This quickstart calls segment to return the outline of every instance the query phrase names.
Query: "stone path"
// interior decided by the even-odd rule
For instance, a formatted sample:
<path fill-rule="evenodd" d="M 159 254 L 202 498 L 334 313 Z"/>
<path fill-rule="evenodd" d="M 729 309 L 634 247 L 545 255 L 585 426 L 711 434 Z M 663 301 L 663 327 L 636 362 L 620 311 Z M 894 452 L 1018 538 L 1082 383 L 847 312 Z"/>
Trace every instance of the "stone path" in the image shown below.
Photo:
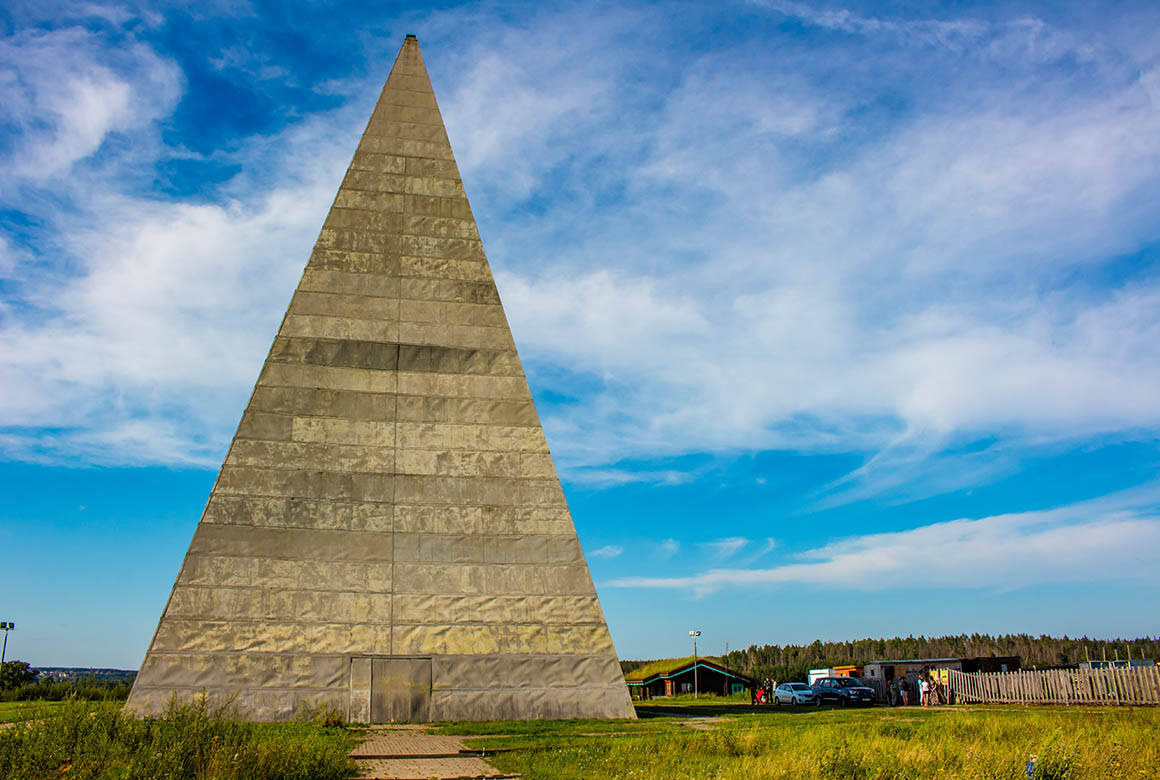
<path fill-rule="evenodd" d="M 355 780 L 463 780 L 479 778 L 510 778 L 518 776 L 500 772 L 482 759 L 479 752 L 466 747 L 462 741 L 455 737 L 433 735 L 413 726 L 405 727 L 373 727 L 364 741 L 350 753 L 359 769 Z"/>

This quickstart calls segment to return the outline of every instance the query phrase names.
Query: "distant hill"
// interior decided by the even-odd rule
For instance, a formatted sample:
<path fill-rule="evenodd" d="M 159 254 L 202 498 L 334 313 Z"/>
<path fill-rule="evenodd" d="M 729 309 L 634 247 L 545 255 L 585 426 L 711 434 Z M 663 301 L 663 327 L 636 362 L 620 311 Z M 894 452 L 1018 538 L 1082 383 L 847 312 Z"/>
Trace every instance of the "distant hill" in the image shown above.
<path fill-rule="evenodd" d="M 137 670 L 130 670 L 103 668 L 57 667 L 37 667 L 33 669 L 40 675 L 40 679 L 51 679 L 57 682 L 75 682 L 79 680 L 92 679 L 110 684 L 119 683 L 132 684 L 137 674 Z"/>

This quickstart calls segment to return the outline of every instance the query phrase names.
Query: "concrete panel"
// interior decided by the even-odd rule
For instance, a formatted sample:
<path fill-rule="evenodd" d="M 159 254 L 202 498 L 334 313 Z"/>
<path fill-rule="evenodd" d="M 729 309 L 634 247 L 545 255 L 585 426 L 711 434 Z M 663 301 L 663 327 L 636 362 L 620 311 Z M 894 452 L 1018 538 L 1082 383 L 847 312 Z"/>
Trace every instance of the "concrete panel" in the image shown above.
<path fill-rule="evenodd" d="M 423 396 L 398 395 L 395 412 L 396 420 L 408 422 L 435 422 L 455 424 L 487 424 L 512 427 L 539 426 L 539 419 L 532 400 L 509 401 Z M 540 457 L 541 453 L 529 453 L 528 457 Z"/>
<path fill-rule="evenodd" d="M 399 319 L 400 310 L 398 300 L 368 296 L 316 292 L 299 290 L 295 294 L 288 309 L 290 313 L 298 315 L 309 315 L 368 320 L 382 320 L 395 321 Z"/>
<path fill-rule="evenodd" d="M 391 174 L 402 174 L 406 172 L 406 158 L 395 155 L 387 155 L 361 151 L 356 151 L 349 168 L 356 170 L 374 171 Z"/>
<path fill-rule="evenodd" d="M 258 687 L 326 689 L 343 685 L 348 662 L 344 655 L 301 654 L 293 655 L 226 653 L 207 655 L 187 653 L 160 653 L 148 658 L 140 673 L 153 678 L 158 685 L 186 688 L 210 687 L 220 680 L 223 670 L 235 684 Z"/>
<path fill-rule="evenodd" d="M 324 223 L 327 228 L 334 229 L 364 229 L 377 232 L 397 233 L 401 231 L 405 223 L 403 215 L 397 212 L 385 212 L 356 209 L 333 208 Z"/>
<path fill-rule="evenodd" d="M 418 107 L 435 107 L 434 95 L 431 91 L 430 85 L 425 74 L 410 75 L 398 69 L 393 69 L 389 77 L 380 102 L 382 104 L 414 105 Z"/>
<path fill-rule="evenodd" d="M 290 441 L 293 423 L 293 418 L 283 414 L 276 414 L 247 410 L 239 424 L 236 436 L 241 439 L 249 439 L 279 441 Z"/>
<path fill-rule="evenodd" d="M 359 319 L 344 317 L 288 313 L 279 332 L 281 337 L 317 338 L 322 339 L 375 341 L 387 343 L 397 342 L 399 335 L 398 323 L 390 319 Z"/>
<path fill-rule="evenodd" d="M 290 528 L 311 528 L 335 530 L 373 531 L 391 531 L 394 508 L 391 504 L 344 502 L 246 496 L 215 495 L 211 498 L 202 520 L 203 524 L 208 523 Z M 236 449 L 240 442 L 235 442 Z"/>
<path fill-rule="evenodd" d="M 366 130 L 368 137 L 382 136 L 424 143 L 438 144 L 445 142 L 446 136 L 442 128 L 431 124 L 415 122 L 397 122 L 391 123 L 372 120 Z"/>
<path fill-rule="evenodd" d="M 460 174 L 454 160 L 437 160 L 413 158 L 407 158 L 405 164 L 405 172 L 409 176 L 436 178 L 460 179 Z"/>
<path fill-rule="evenodd" d="M 498 351 L 515 350 L 515 345 L 510 333 L 506 328 L 491 328 L 445 324 L 399 322 L 398 329 L 400 341 L 417 344 L 442 344 L 463 348 L 478 348 Z M 518 368 L 518 361 L 513 361 L 514 366 Z"/>
<path fill-rule="evenodd" d="M 473 260 L 459 260 L 443 258 L 402 255 L 399 259 L 399 275 L 408 277 L 455 280 L 495 284 L 490 270 L 485 262 Z M 497 327 L 506 325 L 506 319 L 488 323 L 463 322 L 458 324 L 483 324 Z M 440 322 L 445 320 L 443 316 L 433 317 L 429 316 L 420 317 L 421 321 Z M 437 307 L 437 302 L 413 301 L 411 303 L 429 304 L 433 308 Z M 501 308 L 496 304 L 490 304 L 494 309 Z"/>
<path fill-rule="evenodd" d="M 268 360 L 279 362 L 302 363 L 317 365 L 393 371 L 399 368 L 399 343 L 392 342 L 352 339 L 330 339 L 295 336 L 281 336 L 276 338 Z"/>
<path fill-rule="evenodd" d="M 395 136 L 380 136 L 368 135 L 363 138 L 359 149 L 371 152 L 438 159 L 453 160 L 453 154 L 447 144 L 406 139 Z"/>
<path fill-rule="evenodd" d="M 363 319 L 307 315 L 287 314 L 279 335 L 285 337 L 310 337 L 324 339 L 374 341 L 389 343 L 399 341 L 399 327 L 397 323 L 380 319 Z"/>
<path fill-rule="evenodd" d="M 178 578 L 178 585 L 209 587 L 265 588 L 273 592 L 301 590 L 352 591 L 375 593 L 390 593 L 393 586 L 391 564 L 336 561 L 329 562 L 191 554 L 187 556 Z"/>
<path fill-rule="evenodd" d="M 394 420 L 398 403 L 396 395 L 312 388 L 274 387 L 257 387 L 250 404 L 251 410 L 277 413 L 294 416 L 315 416 L 338 417 L 354 420 L 389 422 Z"/>
<path fill-rule="evenodd" d="M 372 251 L 356 251 L 346 248 L 335 248 L 328 245 L 319 245 L 312 253 L 308 262 L 308 268 L 315 271 L 325 271 L 382 275 L 396 275 L 400 266 L 399 255 Z M 374 212 L 359 212 L 369 214 Z"/>
<path fill-rule="evenodd" d="M 388 106 L 410 106 L 420 108 L 436 109 L 436 103 L 424 76 L 393 74 L 388 84 L 390 90 L 384 93 L 379 105 Z"/>
<path fill-rule="evenodd" d="M 548 453 L 548 448 L 541 429 L 533 426 L 478 425 L 464 424 L 417 423 L 401 421 L 395 423 L 398 448 L 406 450 L 463 450 L 532 453 Z M 438 379 L 459 378 L 442 376 Z M 475 377 L 462 377 L 466 379 L 478 379 Z"/>
<path fill-rule="evenodd" d="M 259 385 L 266 386 L 320 388 L 375 393 L 394 393 L 397 389 L 397 375 L 391 372 L 374 371 L 320 366 L 266 363 L 259 381 Z"/>
<path fill-rule="evenodd" d="M 200 524 L 189 547 L 190 554 L 328 561 L 392 562 L 392 533 L 334 530 L 270 528 L 251 526 L 215 524 Z"/>
<path fill-rule="evenodd" d="M 472 213 L 466 197 L 442 197 L 434 195 L 408 194 L 404 196 L 405 213 L 424 216 L 458 218 L 472 218 Z"/>
<path fill-rule="evenodd" d="M 483 476 L 516 478 L 525 476 L 521 468 L 521 453 L 507 453 L 431 450 L 402 450 L 399 454 L 399 460 L 396 466 L 398 475 L 409 475 Z"/>
<path fill-rule="evenodd" d="M 490 399 L 499 400 L 522 401 L 530 399 L 530 393 L 526 380 L 521 377 L 506 377 L 442 375 L 423 373 L 400 373 L 397 378 L 397 392 L 408 395 L 440 396 L 450 398 Z M 342 388 L 346 389 L 363 389 L 361 388 Z"/>
<path fill-rule="evenodd" d="M 400 289 L 398 277 L 345 271 L 335 271 L 307 268 L 303 275 L 298 287 L 298 291 L 312 291 L 372 297 L 398 297 Z"/>
<path fill-rule="evenodd" d="M 404 196 L 400 193 L 363 191 L 350 189 L 341 189 L 336 196 L 335 206 L 341 208 L 357 209 L 381 212 L 404 212 Z M 395 152 L 395 149 L 384 149 L 381 151 Z M 379 139 L 385 141 L 394 141 L 398 139 Z"/>
<path fill-rule="evenodd" d="M 372 171 L 363 171 L 355 169 L 349 169 L 342 183 L 342 190 L 347 191 L 355 190 L 362 191 L 403 193 L 405 189 L 405 177 L 401 175 L 396 175 Z M 392 232 L 398 233 L 400 228 L 396 226 Z"/>
<path fill-rule="evenodd" d="M 360 445 L 376 447 L 394 447 L 397 423 L 346 419 L 325 417 L 297 417 L 293 420 L 292 437 L 295 442 L 315 442 L 331 444 Z"/>
<path fill-rule="evenodd" d="M 395 470 L 394 450 L 389 448 L 289 442 L 256 441 L 237 439 L 230 451 L 226 463 L 235 466 L 248 466 L 305 469 L 316 468 L 319 463 L 325 463 L 339 471 L 366 473 L 393 474 Z"/>
<path fill-rule="evenodd" d="M 426 235 L 415 235 L 405 234 L 399 238 L 400 254 L 415 257 L 426 257 L 455 260 L 482 261 L 486 260 L 481 243 L 478 239 L 458 238 L 443 238 Z M 408 187 L 418 186 L 418 182 L 445 183 L 449 181 L 436 179 L 426 180 L 418 180 L 407 178 Z"/>
<path fill-rule="evenodd" d="M 405 237 L 390 233 L 383 233 L 366 230 L 322 228 L 315 246 L 320 249 L 343 250 L 365 253 L 393 255 L 401 254 L 401 247 Z M 408 254 L 415 254 L 409 250 Z"/>
<path fill-rule="evenodd" d="M 404 277 L 400 279 L 400 295 L 402 299 L 460 302 L 480 304 L 500 304 L 499 297 L 494 284 L 490 282 Z"/>
<path fill-rule="evenodd" d="M 473 220 L 422 216 L 406 216 L 405 221 L 405 232 L 411 235 L 444 238 L 468 239 L 478 241 L 480 236 Z"/>
<path fill-rule="evenodd" d="M 485 509 L 480 507 L 452 506 L 423 506 L 403 505 L 396 503 L 394 507 L 394 526 L 397 531 L 403 532 L 448 533 L 452 534 L 483 533 Z"/>

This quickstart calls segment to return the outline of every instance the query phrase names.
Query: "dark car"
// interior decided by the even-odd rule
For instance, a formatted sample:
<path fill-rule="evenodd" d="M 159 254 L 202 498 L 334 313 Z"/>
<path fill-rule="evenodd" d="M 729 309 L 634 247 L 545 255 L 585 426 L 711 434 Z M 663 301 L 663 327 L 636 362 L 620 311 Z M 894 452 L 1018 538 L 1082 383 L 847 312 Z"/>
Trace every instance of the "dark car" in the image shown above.
<path fill-rule="evenodd" d="M 857 678 L 851 677 L 824 677 L 815 681 L 812 687 L 819 702 L 823 704 L 830 703 L 846 706 L 860 704 L 873 705 L 875 698 L 875 691 Z"/>

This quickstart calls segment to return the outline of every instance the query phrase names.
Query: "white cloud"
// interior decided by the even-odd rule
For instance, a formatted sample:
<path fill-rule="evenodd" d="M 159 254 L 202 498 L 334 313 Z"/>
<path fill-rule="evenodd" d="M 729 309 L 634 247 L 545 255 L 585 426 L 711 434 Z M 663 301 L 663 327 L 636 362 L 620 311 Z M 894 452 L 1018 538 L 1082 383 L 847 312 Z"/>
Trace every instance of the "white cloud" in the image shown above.
<path fill-rule="evenodd" d="M 1050 510 L 941 522 L 901 532 L 862 535 L 843 539 L 795 556 L 798 561 L 767 568 L 729 568 L 676 577 L 625 577 L 604 583 L 612 587 L 679 589 L 703 594 L 725 587 L 758 587 L 776 585 L 814 585 L 865 590 L 925 587 L 983 588 L 1004 590 L 1043 584 L 1118 581 L 1150 582 L 1160 561 L 1160 487 L 1153 483 L 1145 488 Z"/>
<path fill-rule="evenodd" d="M 139 43 L 112 53 L 82 29 L 28 35 L 6 44 L 5 61 L 19 73 L 5 91 L 19 98 L 18 120 L 42 129 L 26 132 L 4 179 L 5 195 L 34 187 L 39 197 L 18 203 L 52 228 L 50 262 L 5 237 L 2 272 L 15 281 L 0 322 L 0 383 L 9 390 L 0 396 L 0 450 L 15 458 L 110 463 L 171 463 L 216 465 L 314 239 L 358 129 L 335 133 L 331 116 L 310 117 L 274 137 L 245 140 L 237 155 L 256 162 L 273 154 L 272 177 L 259 165 L 228 184 L 232 199 L 203 203 L 160 200 L 135 194 L 122 179 L 126 170 L 153 163 L 171 152 L 159 146 L 157 122 L 175 103 L 179 78 L 173 65 Z M 116 157 L 96 166 L 90 159 L 108 137 L 122 132 Z"/>
<path fill-rule="evenodd" d="M 542 13 L 512 25 L 481 14 L 471 25 L 490 31 L 463 47 L 453 15 L 433 15 L 440 40 L 426 51 L 517 342 L 536 391 L 556 390 L 577 402 L 543 407 L 546 426 L 566 478 L 598 485 L 681 481 L 681 471 L 624 466 L 634 458 L 774 448 L 880 453 L 833 490 L 860 496 L 922 479 L 935 486 L 992 478 L 1018 461 L 1021 445 L 1160 428 L 1160 285 L 1147 278 L 1088 285 L 1083 274 L 1106 258 L 1160 240 L 1153 218 L 1160 201 L 1160 118 L 1155 65 L 1133 65 L 1156 52 L 1118 53 L 1113 40 L 1087 46 L 1082 35 L 1024 19 L 977 29 L 972 21 L 879 20 L 782 3 L 777 8 L 824 27 L 945 47 L 925 81 L 878 68 L 853 45 L 827 52 L 854 88 L 838 88 L 800 56 L 751 49 L 714 53 L 666 70 L 658 40 L 635 41 L 635 28 L 664 29 L 663 19 L 614 13 L 594 26 L 576 24 L 578 12 Z M 362 96 L 330 115 L 314 115 L 272 137 L 243 139 L 229 156 L 246 170 L 207 203 L 159 202 L 123 183 L 125 171 L 165 155 L 156 129 L 181 93 L 177 67 L 140 43 L 117 51 L 76 30 L 22 33 L 5 43 L 3 95 L 12 120 L 28 127 L 2 179 L 5 196 L 34 189 L 28 208 L 50 215 L 52 242 L 35 258 L 9 235 L 0 246 L 0 272 L 20 282 L 0 321 L 0 405 L 9 454 L 94 457 L 212 463 L 221 452 L 364 117 Z M 1093 67 L 1040 79 L 1038 65 L 1080 52 Z M 947 446 L 980 437 L 997 439 L 985 455 L 944 456 Z M 999 81 L 978 70 L 981 57 L 1022 77 Z M 116 161 L 94 164 L 112 137 L 127 140 Z M 873 112 L 899 94 L 911 108 L 883 118 Z M 336 87 L 353 95 L 375 87 L 353 82 Z"/>
<path fill-rule="evenodd" d="M 50 31 L 26 30 L 0 41 L 0 100 L 5 104 L 5 123 L 21 129 L 21 142 L 8 154 L 0 181 L 8 194 L 21 179 L 39 182 L 66 174 L 73 165 L 96 152 L 112 133 L 134 132 L 167 114 L 175 105 L 181 91 L 179 70 L 143 44 L 133 44 L 115 50 L 104 47 L 93 35 L 78 27 Z"/>
<path fill-rule="evenodd" d="M 743 537 L 729 537 L 707 542 L 701 543 L 702 546 L 709 550 L 712 557 L 716 560 L 722 560 L 734 556 L 749 544 L 749 540 Z"/>
<path fill-rule="evenodd" d="M 620 556 L 624 551 L 621 546 L 613 545 L 607 545 L 588 553 L 588 557 L 593 558 L 603 558 L 612 559 Z"/>
<path fill-rule="evenodd" d="M 668 538 L 660 541 L 660 549 L 663 556 L 667 557 L 671 557 L 680 551 L 680 542 L 673 538 Z"/>

